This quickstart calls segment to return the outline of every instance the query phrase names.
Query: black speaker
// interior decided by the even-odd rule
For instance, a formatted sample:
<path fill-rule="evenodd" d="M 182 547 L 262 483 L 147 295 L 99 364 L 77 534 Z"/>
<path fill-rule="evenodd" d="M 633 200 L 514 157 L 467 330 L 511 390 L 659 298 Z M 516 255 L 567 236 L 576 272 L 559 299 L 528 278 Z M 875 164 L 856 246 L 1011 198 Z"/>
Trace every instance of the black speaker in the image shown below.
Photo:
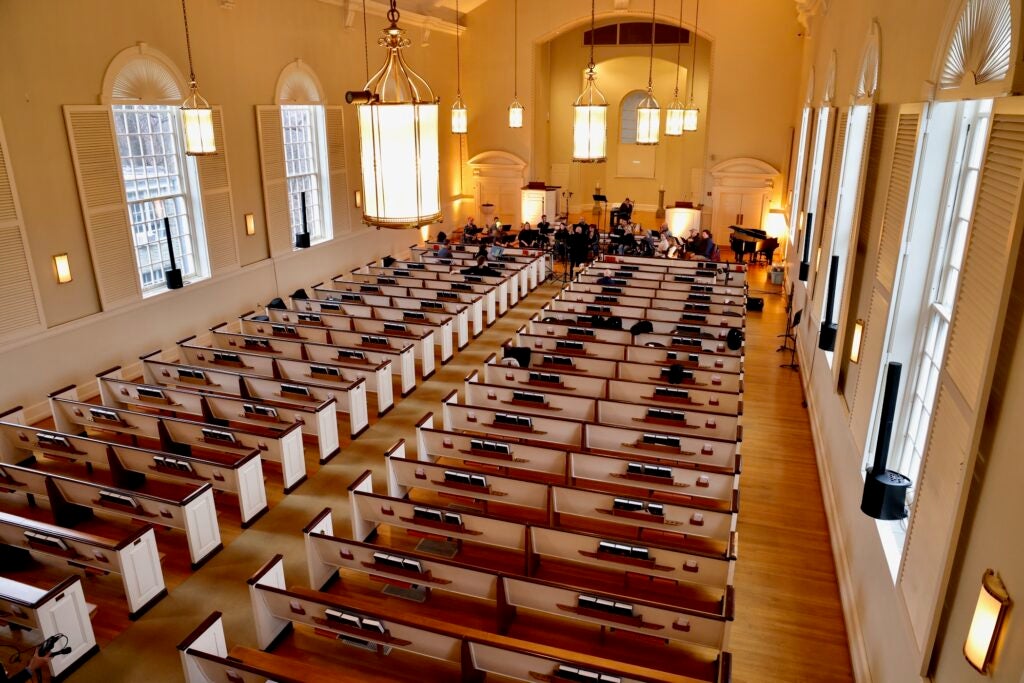
<path fill-rule="evenodd" d="M 831 261 L 824 318 L 820 328 L 818 343 L 819 348 L 826 351 L 834 351 L 837 332 L 837 324 L 832 321 L 834 312 L 836 281 L 839 267 L 839 256 L 833 255 Z"/>
<path fill-rule="evenodd" d="M 886 469 L 898 393 L 901 370 L 901 363 L 889 363 L 883 392 L 880 424 L 873 466 L 866 476 L 861 503 L 861 511 L 874 519 L 885 520 L 897 520 L 906 518 L 906 494 L 911 484 L 910 480 L 902 474 Z"/>
<path fill-rule="evenodd" d="M 813 220 L 813 213 L 808 212 L 806 216 L 806 221 L 804 235 L 804 246 L 802 259 L 799 265 L 799 272 L 798 277 L 800 281 L 807 282 L 809 275 L 809 268 L 810 266 L 809 257 L 811 238 L 811 232 Z"/>
<path fill-rule="evenodd" d="M 302 212 L 302 232 L 295 235 L 295 247 L 302 249 L 310 248 L 310 235 L 308 231 L 307 215 L 306 196 L 306 192 L 300 192 L 300 201 Z"/>
<path fill-rule="evenodd" d="M 726 339 L 727 347 L 731 350 L 738 350 L 742 347 L 744 339 L 744 333 L 738 328 L 730 328 L 727 334 Z"/>
<path fill-rule="evenodd" d="M 178 289 L 183 287 L 183 277 L 180 269 L 174 268 L 165 271 L 165 278 L 167 289 Z"/>
<path fill-rule="evenodd" d="M 757 297 L 748 297 L 746 304 L 746 310 L 754 312 L 759 312 L 763 311 L 764 307 L 764 299 Z"/>

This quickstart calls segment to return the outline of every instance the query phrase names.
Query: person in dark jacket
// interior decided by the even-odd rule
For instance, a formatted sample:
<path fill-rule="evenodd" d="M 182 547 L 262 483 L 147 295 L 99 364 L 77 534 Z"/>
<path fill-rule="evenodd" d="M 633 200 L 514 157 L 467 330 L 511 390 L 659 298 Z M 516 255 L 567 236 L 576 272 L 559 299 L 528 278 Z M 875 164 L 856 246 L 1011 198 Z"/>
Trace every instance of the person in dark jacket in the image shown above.
<path fill-rule="evenodd" d="M 487 259 L 486 254 L 477 255 L 477 260 L 476 265 L 461 269 L 459 273 L 466 275 L 497 277 L 503 275 L 498 270 L 491 268 L 487 265 Z"/>
<path fill-rule="evenodd" d="M 569 256 L 571 273 L 574 277 L 576 268 L 586 262 L 589 248 L 589 238 L 583 227 L 577 223 L 569 237 Z"/>

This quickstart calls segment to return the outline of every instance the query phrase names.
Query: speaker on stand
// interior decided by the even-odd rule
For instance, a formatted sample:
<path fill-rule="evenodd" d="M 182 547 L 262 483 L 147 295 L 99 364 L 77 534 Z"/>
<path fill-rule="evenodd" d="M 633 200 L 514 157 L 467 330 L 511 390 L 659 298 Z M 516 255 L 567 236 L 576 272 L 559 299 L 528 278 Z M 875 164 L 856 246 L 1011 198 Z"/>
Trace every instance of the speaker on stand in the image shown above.
<path fill-rule="evenodd" d="M 802 309 L 797 311 L 793 314 L 789 328 L 793 343 L 792 347 L 788 347 L 784 344 L 778 351 L 789 350 L 791 355 L 789 363 L 780 365 L 783 368 L 789 368 L 795 371 L 800 367 L 795 363 L 796 343 L 796 329 L 800 324 L 802 316 Z"/>
<path fill-rule="evenodd" d="M 834 254 L 831 258 L 829 279 L 826 300 L 825 315 L 820 327 L 818 345 L 820 349 L 827 351 L 834 351 L 838 326 L 833 320 L 835 300 L 836 281 L 839 267 L 839 256 Z"/>
<path fill-rule="evenodd" d="M 813 225 L 813 213 L 808 212 L 806 216 L 806 221 L 804 233 L 804 244 L 803 255 L 799 267 L 799 272 L 798 277 L 800 281 L 805 282 L 808 280 L 810 262 L 809 262 L 812 225 Z"/>
<path fill-rule="evenodd" d="M 176 262 L 169 217 L 165 216 L 163 219 L 170 263 L 170 268 L 165 271 L 165 281 L 168 289 L 179 289 L 183 287 L 183 278 L 181 270 L 177 267 Z"/>
<path fill-rule="evenodd" d="M 881 420 L 876 445 L 874 462 L 865 479 L 861 505 L 862 512 L 876 520 L 898 520 L 907 518 L 906 497 L 911 481 L 904 475 L 887 469 L 887 462 L 896 407 L 901 371 L 901 363 L 890 362 L 887 367 L 881 411 Z"/>
<path fill-rule="evenodd" d="M 295 247 L 301 249 L 310 248 L 310 235 L 308 230 L 306 196 L 306 191 L 300 193 L 301 212 L 302 220 L 302 232 L 295 235 Z"/>

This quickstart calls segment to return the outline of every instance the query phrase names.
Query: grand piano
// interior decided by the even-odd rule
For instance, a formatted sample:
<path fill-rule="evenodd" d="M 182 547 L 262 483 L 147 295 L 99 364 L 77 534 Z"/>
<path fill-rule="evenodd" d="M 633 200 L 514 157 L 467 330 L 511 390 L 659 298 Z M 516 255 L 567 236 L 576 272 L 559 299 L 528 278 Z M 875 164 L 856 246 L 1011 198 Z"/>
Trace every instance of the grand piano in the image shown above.
<path fill-rule="evenodd" d="M 743 263 L 747 254 L 751 255 L 751 261 L 756 260 L 759 254 L 764 254 L 768 263 L 772 263 L 774 252 L 779 246 L 778 239 L 770 237 L 762 230 L 733 225 L 729 227 L 732 232 L 729 238 L 730 246 L 735 255 L 735 261 Z"/>

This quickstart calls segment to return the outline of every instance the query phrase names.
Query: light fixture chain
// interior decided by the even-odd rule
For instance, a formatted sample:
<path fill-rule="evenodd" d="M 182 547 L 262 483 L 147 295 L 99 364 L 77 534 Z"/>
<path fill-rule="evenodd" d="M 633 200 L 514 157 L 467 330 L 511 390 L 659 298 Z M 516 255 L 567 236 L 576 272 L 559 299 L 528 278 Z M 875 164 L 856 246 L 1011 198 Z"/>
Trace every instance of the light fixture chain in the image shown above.
<path fill-rule="evenodd" d="M 518 73 L 518 0 L 514 0 L 514 99 L 517 99 Z"/>
<path fill-rule="evenodd" d="M 387 13 L 387 19 L 391 22 L 392 26 L 396 26 L 400 17 L 400 14 L 397 8 L 397 0 L 390 0 L 390 7 Z"/>
<path fill-rule="evenodd" d="M 648 87 L 648 91 L 653 90 L 653 62 L 655 39 L 656 13 L 656 0 L 652 0 L 652 20 L 651 29 L 652 31 L 650 49 L 649 74 Z"/>
<path fill-rule="evenodd" d="M 369 82 L 369 73 L 368 50 L 368 36 L 367 19 L 366 0 L 362 0 L 363 15 L 362 20 L 363 20 L 364 38 L 364 62 L 366 77 L 366 81 Z"/>
<path fill-rule="evenodd" d="M 461 32 L 459 6 L 459 0 L 455 0 L 456 22 L 456 37 L 457 59 L 457 95 L 461 98 L 461 52 L 460 48 L 461 36 Z M 461 153 L 461 144 L 460 146 L 460 155 Z"/>
<path fill-rule="evenodd" d="M 594 51 L 596 39 L 595 32 L 596 31 L 595 26 L 596 0 L 592 0 L 592 10 L 591 33 L 589 68 L 592 72 L 595 66 L 594 55 Z"/>
<path fill-rule="evenodd" d="M 196 80 L 194 72 L 191 48 L 188 18 L 186 4 L 186 0 L 182 0 L 182 6 L 186 41 L 187 57 L 189 65 L 191 86 L 195 87 Z"/>
<path fill-rule="evenodd" d="M 679 9 L 679 32 L 676 39 L 677 43 L 677 57 L 676 61 L 677 67 L 675 75 L 675 79 L 674 98 L 678 99 L 678 93 L 679 69 L 681 57 L 681 38 L 682 24 L 683 0 L 680 0 Z"/>
<path fill-rule="evenodd" d="M 697 46 L 699 21 L 699 12 L 700 0 L 696 0 L 695 20 L 692 45 L 692 54 L 691 71 L 688 75 L 690 95 L 689 96 L 689 102 L 693 103 L 694 77 Z"/>

